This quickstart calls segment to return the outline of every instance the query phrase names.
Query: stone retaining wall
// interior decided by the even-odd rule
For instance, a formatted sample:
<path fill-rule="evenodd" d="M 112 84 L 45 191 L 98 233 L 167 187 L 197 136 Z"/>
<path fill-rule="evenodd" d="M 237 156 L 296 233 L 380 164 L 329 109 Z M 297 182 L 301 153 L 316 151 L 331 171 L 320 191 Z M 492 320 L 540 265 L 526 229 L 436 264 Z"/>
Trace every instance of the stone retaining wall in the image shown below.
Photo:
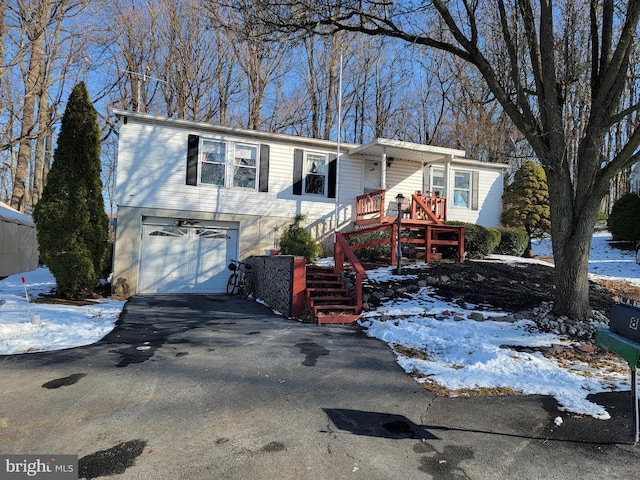
<path fill-rule="evenodd" d="M 278 255 L 274 256 L 252 256 L 244 261 L 252 267 L 254 283 L 254 297 L 261 300 L 271 309 L 287 317 L 293 317 L 298 315 L 297 306 L 300 289 L 304 290 L 304 259 L 288 255 Z M 302 260 L 302 285 L 300 285 L 300 277 L 299 272 Z"/>

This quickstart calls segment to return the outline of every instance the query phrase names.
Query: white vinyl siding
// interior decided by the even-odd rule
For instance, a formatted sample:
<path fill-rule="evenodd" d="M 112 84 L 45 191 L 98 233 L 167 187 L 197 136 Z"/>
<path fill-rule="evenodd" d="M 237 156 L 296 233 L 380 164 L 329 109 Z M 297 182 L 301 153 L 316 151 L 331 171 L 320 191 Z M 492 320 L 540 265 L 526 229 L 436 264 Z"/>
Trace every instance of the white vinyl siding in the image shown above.
<path fill-rule="evenodd" d="M 209 212 L 223 212 L 227 214 L 288 217 L 292 219 L 297 213 L 305 213 L 309 219 L 324 218 L 330 221 L 335 208 L 335 199 L 320 195 L 293 195 L 292 186 L 294 143 L 270 142 L 269 192 L 258 192 L 257 186 L 241 188 L 237 183 L 245 173 L 244 179 L 251 178 L 249 168 L 253 169 L 249 162 L 232 157 L 235 153 L 229 146 L 254 146 L 259 157 L 259 142 L 252 138 L 219 134 L 172 126 L 139 123 L 133 118 L 129 118 L 126 125 L 121 125 L 116 197 L 118 205 L 126 206 Z M 198 186 L 185 185 L 187 153 L 187 139 L 189 134 L 199 135 L 201 147 L 203 140 L 226 143 L 227 147 L 226 155 L 233 158 L 226 163 L 226 187 L 213 184 L 202 184 L 199 171 Z M 316 147 L 307 150 L 329 157 L 336 154 L 334 149 L 321 150 Z M 361 168 L 355 180 L 349 180 L 361 190 Z M 234 170 L 236 166 L 241 168 L 234 180 Z M 259 159 L 255 171 L 258 176 Z M 200 163 L 202 160 L 202 148 L 200 148 Z M 345 205 L 345 209 L 351 210 L 351 205 Z"/>
<path fill-rule="evenodd" d="M 405 206 L 408 205 L 411 199 L 411 195 L 417 191 L 422 189 L 423 181 L 422 165 L 417 162 L 403 161 L 396 159 L 390 167 L 386 170 L 386 178 L 385 211 L 387 216 L 397 216 L 397 209 L 396 196 L 400 193 L 405 197 Z"/>
<path fill-rule="evenodd" d="M 456 170 L 470 172 L 473 183 L 474 173 L 477 172 L 477 185 L 472 188 L 477 189 L 478 203 L 478 209 L 473 209 L 469 207 L 457 207 L 447 197 L 447 219 L 453 221 L 459 221 L 479 224 L 491 228 L 497 228 L 502 226 L 501 221 L 502 205 L 503 183 L 502 171 L 495 168 L 465 170 L 452 168 L 450 182 L 450 189 L 454 186 L 454 174 Z M 471 203 L 474 198 L 470 198 Z"/>

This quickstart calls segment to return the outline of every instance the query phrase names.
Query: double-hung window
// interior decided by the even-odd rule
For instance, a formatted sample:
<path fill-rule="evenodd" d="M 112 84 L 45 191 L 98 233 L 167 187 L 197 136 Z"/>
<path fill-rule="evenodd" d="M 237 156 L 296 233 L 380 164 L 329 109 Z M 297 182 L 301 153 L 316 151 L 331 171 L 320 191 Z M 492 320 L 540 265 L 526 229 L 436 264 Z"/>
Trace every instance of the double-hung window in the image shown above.
<path fill-rule="evenodd" d="M 455 171 L 454 174 L 454 199 L 453 206 L 460 207 L 470 208 L 471 192 L 471 172 Z"/>
<path fill-rule="evenodd" d="M 444 168 L 440 167 L 433 167 L 432 170 L 431 187 L 431 191 L 434 195 L 443 197 L 446 196 L 445 179 L 445 173 Z"/>
<path fill-rule="evenodd" d="M 202 152 L 201 175 L 200 179 L 201 183 L 225 186 L 226 170 L 226 143 L 218 141 L 204 139 L 202 142 Z"/>
<path fill-rule="evenodd" d="M 240 187 L 254 189 L 256 188 L 257 171 L 258 161 L 258 150 L 257 146 L 242 144 L 234 144 L 234 162 L 233 185 L 235 187 Z"/>
<path fill-rule="evenodd" d="M 304 193 L 311 194 L 326 195 L 327 175 L 328 157 L 326 154 L 310 153 L 306 153 L 305 164 L 304 187 Z"/>
<path fill-rule="evenodd" d="M 258 175 L 258 147 L 254 145 L 217 141 L 203 138 L 201 148 L 201 163 L 200 182 L 204 184 L 255 189 Z"/>

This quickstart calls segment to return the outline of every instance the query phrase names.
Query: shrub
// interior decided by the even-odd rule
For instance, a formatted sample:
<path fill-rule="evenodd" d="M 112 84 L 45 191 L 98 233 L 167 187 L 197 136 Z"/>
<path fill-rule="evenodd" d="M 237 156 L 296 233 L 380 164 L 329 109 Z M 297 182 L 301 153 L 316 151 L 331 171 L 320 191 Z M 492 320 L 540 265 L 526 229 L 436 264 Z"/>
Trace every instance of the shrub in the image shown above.
<path fill-rule="evenodd" d="M 353 251 L 360 262 L 375 262 L 384 257 L 390 257 L 391 251 L 391 247 L 389 243 L 385 243 L 387 244 L 375 245 L 363 248 Z M 390 233 L 387 229 L 386 231 L 381 231 L 366 233 L 359 235 L 355 235 L 347 238 L 348 245 L 355 245 L 368 243 L 386 239 L 387 241 L 390 237 Z"/>
<path fill-rule="evenodd" d="M 501 241 L 501 238 L 502 234 L 500 229 L 494 228 L 489 228 L 490 239 L 489 252 L 490 254 L 495 252 Z"/>
<path fill-rule="evenodd" d="M 607 221 L 607 227 L 612 235 L 613 240 L 633 241 L 640 240 L 640 195 L 633 193 L 628 193 L 619 198 L 613 205 Z"/>
<path fill-rule="evenodd" d="M 451 225 L 463 225 L 465 228 L 464 235 L 465 239 L 464 244 L 465 251 L 468 257 L 483 257 L 493 252 L 493 247 L 495 238 L 488 228 L 475 224 L 461 222 L 451 221 L 445 223 Z"/>
<path fill-rule="evenodd" d="M 304 220 L 305 216 L 301 214 L 296 215 L 291 224 L 286 226 L 280 239 L 280 250 L 282 254 L 301 256 L 305 258 L 307 262 L 311 262 L 318 258 L 322 251 L 322 247 L 313 239 L 310 233 L 300 226 L 300 222 Z"/>
<path fill-rule="evenodd" d="M 495 253 L 503 255 L 522 256 L 527 248 L 529 241 L 529 236 L 524 228 L 505 228 L 500 229 L 501 235 L 501 240 L 495 251 Z"/>

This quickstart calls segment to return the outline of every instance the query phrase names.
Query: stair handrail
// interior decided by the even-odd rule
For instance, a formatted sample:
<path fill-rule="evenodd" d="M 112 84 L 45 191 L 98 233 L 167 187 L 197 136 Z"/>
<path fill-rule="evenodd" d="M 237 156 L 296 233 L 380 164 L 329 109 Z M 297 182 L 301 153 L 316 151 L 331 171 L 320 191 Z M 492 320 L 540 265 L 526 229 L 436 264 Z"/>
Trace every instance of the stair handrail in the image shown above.
<path fill-rule="evenodd" d="M 424 211 L 431 219 L 436 224 L 441 224 L 443 223 L 439 217 L 425 204 L 423 200 L 422 195 L 418 194 L 412 194 L 412 218 L 417 218 L 417 207 Z"/>
<path fill-rule="evenodd" d="M 334 255 L 334 273 L 339 274 L 343 271 L 345 257 L 352 266 L 355 273 L 355 285 L 357 313 L 360 313 L 362 309 L 362 279 L 368 278 L 368 276 L 362 265 L 349 245 L 344 236 L 341 232 L 337 231 L 335 232 Z"/>

